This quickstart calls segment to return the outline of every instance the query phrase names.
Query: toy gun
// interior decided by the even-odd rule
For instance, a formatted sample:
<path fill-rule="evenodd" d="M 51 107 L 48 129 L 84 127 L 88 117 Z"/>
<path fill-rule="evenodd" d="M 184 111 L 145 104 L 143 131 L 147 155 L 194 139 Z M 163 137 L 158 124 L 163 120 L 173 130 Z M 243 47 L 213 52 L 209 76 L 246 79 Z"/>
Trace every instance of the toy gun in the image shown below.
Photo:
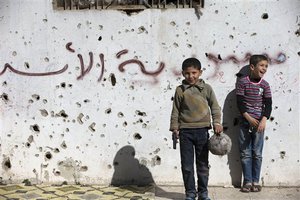
<path fill-rule="evenodd" d="M 176 149 L 177 139 L 176 134 L 173 133 L 172 135 L 173 145 L 173 149 Z"/>

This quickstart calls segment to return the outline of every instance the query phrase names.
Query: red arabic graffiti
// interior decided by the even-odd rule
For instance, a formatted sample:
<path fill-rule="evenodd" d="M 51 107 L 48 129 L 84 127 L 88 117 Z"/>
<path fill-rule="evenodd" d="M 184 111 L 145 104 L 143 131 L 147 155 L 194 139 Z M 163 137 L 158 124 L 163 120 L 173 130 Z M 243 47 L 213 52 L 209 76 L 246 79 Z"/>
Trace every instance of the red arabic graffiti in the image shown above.
<path fill-rule="evenodd" d="M 149 76 L 153 76 L 155 80 L 156 83 L 157 81 L 156 76 L 160 74 L 165 67 L 165 64 L 162 62 L 160 62 L 158 69 L 154 71 L 148 71 L 144 65 L 140 60 L 136 59 L 130 59 L 125 61 L 124 61 L 120 64 L 119 64 L 118 68 L 120 72 L 124 72 L 125 71 L 125 67 L 132 64 L 136 64 L 140 67 L 140 71 L 145 75 Z M 64 72 L 68 69 L 68 64 L 65 65 L 61 70 L 50 72 L 37 73 L 27 72 L 20 71 L 11 66 L 11 65 L 7 63 L 4 65 L 4 69 L 0 72 L 0 76 L 4 74 L 6 71 L 8 69 L 14 73 L 25 76 L 47 76 L 56 75 L 60 74 Z M 91 70 L 94 64 L 94 56 L 93 52 L 89 52 L 89 65 L 85 66 L 83 58 L 81 54 L 77 54 L 80 64 L 80 74 L 77 78 L 77 80 L 80 80 L 84 78 Z M 97 81 L 99 82 L 102 80 L 104 73 L 105 68 L 104 63 L 104 54 L 100 53 L 99 56 L 100 60 L 101 70 L 99 77 Z M 116 59 L 120 59 L 122 55 L 128 53 L 128 49 L 126 49 L 119 51 L 116 55 Z M 69 52 L 74 53 L 76 53 L 75 52 L 74 48 L 70 47 L 72 46 L 72 42 L 68 42 L 65 47 Z"/>
<path fill-rule="evenodd" d="M 252 54 L 248 52 L 248 53 L 245 54 L 244 58 L 239 59 L 235 56 L 234 55 L 230 55 L 224 58 L 222 58 L 220 54 L 217 55 L 209 53 L 205 53 L 206 57 L 215 64 L 214 73 L 210 76 L 207 78 L 214 78 L 218 77 L 220 82 L 225 83 L 225 80 L 223 79 L 224 73 L 225 72 L 221 71 L 220 72 L 221 64 L 227 63 L 231 61 L 236 64 L 239 64 L 248 63 Z M 265 55 L 267 57 L 270 65 L 277 64 L 281 64 L 285 62 L 287 58 L 286 54 L 281 52 L 277 54 L 278 55 L 274 58 L 270 57 L 268 54 L 264 53 L 262 54 Z"/>
<path fill-rule="evenodd" d="M 66 64 L 61 70 L 50 72 L 36 73 L 26 72 L 20 71 L 12 67 L 10 64 L 6 63 L 4 66 L 3 70 L 0 72 L 0 76 L 4 74 L 5 73 L 7 69 L 9 69 L 13 72 L 20 75 L 27 76 L 47 76 L 56 75 L 60 74 L 64 72 L 68 69 L 68 65 Z"/>

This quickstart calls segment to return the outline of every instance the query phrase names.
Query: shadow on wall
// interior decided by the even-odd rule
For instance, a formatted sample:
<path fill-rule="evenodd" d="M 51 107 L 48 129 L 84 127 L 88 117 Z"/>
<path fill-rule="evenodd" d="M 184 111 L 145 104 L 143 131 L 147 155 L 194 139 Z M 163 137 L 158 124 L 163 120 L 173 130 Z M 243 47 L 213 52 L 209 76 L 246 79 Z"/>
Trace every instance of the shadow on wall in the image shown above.
<path fill-rule="evenodd" d="M 139 162 L 135 157 L 135 150 L 133 147 L 128 145 L 121 148 L 117 153 L 115 157 L 113 162 L 114 170 L 115 170 L 111 181 L 111 185 L 114 186 L 134 185 L 141 186 L 146 186 L 154 184 L 154 181 L 151 173 L 147 167 L 139 163 Z"/>
<path fill-rule="evenodd" d="M 223 111 L 223 119 L 224 133 L 225 133 L 231 138 L 232 144 L 231 152 L 228 155 L 228 161 L 231 179 L 231 184 L 235 187 L 241 187 L 242 173 L 241 163 L 240 159 L 239 146 L 238 137 L 239 139 L 239 119 L 240 115 L 239 111 L 237 107 L 236 98 L 236 91 L 234 88 L 227 96 L 224 102 Z M 238 79 L 243 77 L 249 75 L 249 65 L 245 65 L 236 75 L 237 77 L 236 81 L 238 81 Z"/>
<path fill-rule="evenodd" d="M 167 192 L 162 189 L 156 185 L 153 178 L 151 173 L 148 168 L 144 165 L 139 163 L 138 159 L 135 158 L 135 150 L 132 146 L 128 145 L 121 148 L 117 153 L 114 159 L 113 164 L 115 170 L 111 181 L 111 185 L 117 187 L 125 187 L 130 190 L 131 189 L 135 191 L 138 188 L 130 187 L 131 186 L 146 187 L 148 186 L 155 187 L 156 196 L 168 198 L 183 196 L 182 193 L 171 192 Z M 139 191 L 142 192 L 144 191 Z"/>

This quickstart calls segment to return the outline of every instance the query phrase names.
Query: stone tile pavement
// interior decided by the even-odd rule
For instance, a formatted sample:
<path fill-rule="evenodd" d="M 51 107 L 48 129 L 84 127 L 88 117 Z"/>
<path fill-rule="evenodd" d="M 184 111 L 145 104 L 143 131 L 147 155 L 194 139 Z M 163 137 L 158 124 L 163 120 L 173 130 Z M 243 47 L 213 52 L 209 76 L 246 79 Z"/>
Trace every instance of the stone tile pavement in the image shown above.
<path fill-rule="evenodd" d="M 10 184 L 8 185 L 0 185 L 0 200 L 23 200 L 27 199 L 34 200 L 45 200 L 49 199 L 54 200 L 77 200 L 81 199 L 94 200 L 127 200 L 180 200 L 184 199 L 184 190 L 183 186 L 148 186 L 144 187 L 132 186 L 112 187 L 95 185 L 36 185 L 26 186 L 23 184 Z M 212 200 L 287 200 L 300 200 L 300 188 L 298 187 L 283 188 L 271 187 L 263 187 L 262 191 L 258 193 L 243 193 L 239 191 L 239 188 L 209 187 L 209 195 Z"/>
<path fill-rule="evenodd" d="M 8 185 L 0 185 L 0 200 L 23 200 L 27 199 L 36 200 L 77 200 L 81 199 L 94 200 L 98 199 L 109 200 L 123 199 L 134 200 L 150 200 L 154 199 L 154 186 L 141 187 L 135 186 L 114 187 L 91 185 L 50 185 L 39 185 L 25 186 L 21 184 L 12 184 Z"/>

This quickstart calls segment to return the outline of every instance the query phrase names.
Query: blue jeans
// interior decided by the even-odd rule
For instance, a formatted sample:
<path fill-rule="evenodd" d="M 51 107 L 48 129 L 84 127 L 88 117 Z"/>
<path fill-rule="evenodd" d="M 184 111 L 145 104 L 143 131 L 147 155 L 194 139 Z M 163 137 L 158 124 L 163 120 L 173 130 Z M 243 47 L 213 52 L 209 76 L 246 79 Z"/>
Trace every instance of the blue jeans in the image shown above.
<path fill-rule="evenodd" d="M 239 139 L 240 149 L 241 161 L 243 173 L 244 180 L 243 181 L 243 185 L 248 184 L 257 183 L 259 182 L 262 162 L 262 153 L 264 141 L 264 133 L 261 133 L 257 132 L 256 128 L 250 127 L 249 123 L 246 119 L 242 119 L 240 125 L 240 134 Z"/>
<path fill-rule="evenodd" d="M 208 160 L 208 139 L 209 137 L 208 128 L 195 128 L 191 129 L 181 129 L 179 134 L 180 144 L 181 166 L 186 195 L 188 197 L 195 198 L 198 191 L 198 199 L 207 198 L 208 196 L 208 189 L 207 191 L 209 173 Z M 194 167 L 194 160 L 196 154 L 196 169 L 198 181 L 197 180 L 198 186 L 197 192 L 195 186 Z"/>

